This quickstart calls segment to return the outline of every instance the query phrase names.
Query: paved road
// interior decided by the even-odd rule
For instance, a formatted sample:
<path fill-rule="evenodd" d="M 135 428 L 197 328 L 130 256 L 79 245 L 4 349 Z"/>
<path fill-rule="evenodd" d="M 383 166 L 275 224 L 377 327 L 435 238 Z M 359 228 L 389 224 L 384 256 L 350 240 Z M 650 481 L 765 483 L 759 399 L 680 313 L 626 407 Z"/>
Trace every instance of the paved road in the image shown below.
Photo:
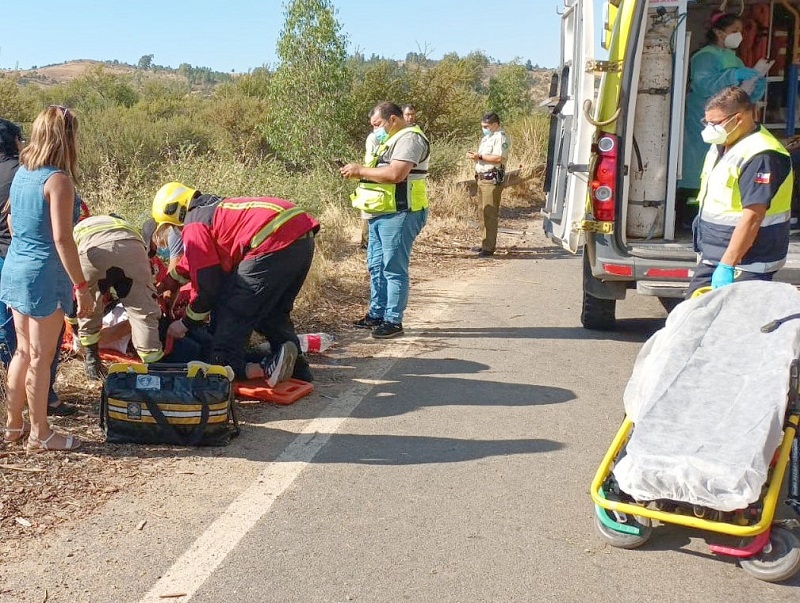
<path fill-rule="evenodd" d="M 40 553 L 53 564 L 10 581 L 25 592 L 13 601 L 40 601 L 46 587 L 51 601 L 297 602 L 432 603 L 618 601 L 711 602 L 796 600 L 796 584 L 777 586 L 757 582 L 732 563 L 712 557 L 699 534 L 671 527 L 658 528 L 646 548 L 628 552 L 607 547 L 594 532 L 588 487 L 591 477 L 622 417 L 621 395 L 640 344 L 663 324 L 664 314 L 656 300 L 634 296 L 619 305 L 620 330 L 610 337 L 580 328 L 580 259 L 536 248 L 515 257 L 476 262 L 475 269 L 457 280 L 430 282 L 414 290 L 408 337 L 374 346 L 374 358 L 365 362 L 349 359 L 345 349 L 337 359 L 337 385 L 317 390 L 324 394 L 285 409 L 276 409 L 267 423 L 249 426 L 241 439 L 216 454 L 184 457 L 136 498 L 114 500 L 101 514 L 50 542 Z M 134 529 L 143 517 L 149 522 L 143 530 Z"/>

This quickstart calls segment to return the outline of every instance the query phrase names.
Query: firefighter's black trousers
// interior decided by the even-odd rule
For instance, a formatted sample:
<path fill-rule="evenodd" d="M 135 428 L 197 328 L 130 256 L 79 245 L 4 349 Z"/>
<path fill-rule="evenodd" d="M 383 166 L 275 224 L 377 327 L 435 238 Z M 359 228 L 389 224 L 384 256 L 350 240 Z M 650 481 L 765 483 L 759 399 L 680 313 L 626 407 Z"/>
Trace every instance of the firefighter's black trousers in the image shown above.
<path fill-rule="evenodd" d="M 211 360 L 214 364 L 231 365 L 238 379 L 245 379 L 245 350 L 253 330 L 264 335 L 269 342 L 272 350 L 277 350 L 284 342 L 291 341 L 299 347 L 299 342 L 290 316 L 295 300 L 301 289 L 310 268 L 314 252 L 314 233 L 309 233 L 282 250 L 242 261 L 226 280 L 215 301 L 212 311 L 213 342 L 211 348 Z"/>

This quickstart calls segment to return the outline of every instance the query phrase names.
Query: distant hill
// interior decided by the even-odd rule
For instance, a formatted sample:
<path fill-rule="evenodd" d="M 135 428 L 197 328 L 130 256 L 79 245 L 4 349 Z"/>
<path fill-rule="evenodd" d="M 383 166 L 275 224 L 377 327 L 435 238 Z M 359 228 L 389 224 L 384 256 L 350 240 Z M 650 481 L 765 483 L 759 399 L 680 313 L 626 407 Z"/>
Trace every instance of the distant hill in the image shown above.
<path fill-rule="evenodd" d="M 185 64 L 176 69 L 155 65 L 146 70 L 136 66 L 115 61 L 76 60 L 27 70 L 5 70 L 1 72 L 18 76 L 18 83 L 48 87 L 68 82 L 83 74 L 89 69 L 101 66 L 107 73 L 115 75 L 154 78 L 162 78 L 190 83 L 193 87 L 210 86 L 233 79 L 237 75 L 211 71 L 209 68 L 195 67 Z M 537 105 L 548 97 L 550 80 L 553 69 L 538 68 L 529 71 L 531 83 L 531 97 Z M 492 64 L 486 67 L 485 76 L 487 82 L 500 65 Z"/>
<path fill-rule="evenodd" d="M 204 86 L 210 86 L 233 79 L 231 74 L 216 72 L 204 67 L 194 67 L 188 64 L 182 64 L 178 69 L 154 65 L 147 69 L 115 61 L 76 60 L 27 70 L 6 70 L 2 72 L 18 76 L 18 83 L 48 87 L 68 82 L 83 74 L 88 70 L 99 67 L 108 73 L 113 75 L 168 79 L 175 81 L 189 82 L 193 87 Z"/>

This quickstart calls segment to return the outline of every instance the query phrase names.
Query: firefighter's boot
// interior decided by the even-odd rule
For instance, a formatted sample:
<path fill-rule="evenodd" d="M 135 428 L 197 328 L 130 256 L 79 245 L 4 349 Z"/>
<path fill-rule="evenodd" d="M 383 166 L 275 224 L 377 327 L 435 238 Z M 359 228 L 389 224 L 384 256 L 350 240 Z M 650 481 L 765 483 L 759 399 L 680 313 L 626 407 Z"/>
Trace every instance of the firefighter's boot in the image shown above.
<path fill-rule="evenodd" d="M 89 380 L 98 381 L 102 380 L 102 367 L 99 352 L 99 345 L 96 343 L 91 345 L 85 346 L 84 351 L 84 367 L 86 376 Z"/>

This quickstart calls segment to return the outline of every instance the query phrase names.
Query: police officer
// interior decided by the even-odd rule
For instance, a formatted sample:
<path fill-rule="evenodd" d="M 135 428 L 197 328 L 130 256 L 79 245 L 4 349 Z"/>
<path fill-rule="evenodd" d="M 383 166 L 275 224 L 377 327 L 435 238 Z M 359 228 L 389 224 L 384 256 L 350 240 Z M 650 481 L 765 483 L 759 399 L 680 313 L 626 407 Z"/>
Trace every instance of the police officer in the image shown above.
<path fill-rule="evenodd" d="M 506 164 L 508 157 L 510 142 L 508 137 L 500 125 L 500 120 L 496 112 L 487 112 L 481 119 L 482 136 L 477 152 L 469 152 L 465 155 L 475 163 L 474 167 L 483 226 L 481 247 L 475 249 L 480 257 L 488 257 L 494 254 L 496 246 L 499 210 Z"/>
<path fill-rule="evenodd" d="M 731 86 L 712 96 L 706 104 L 702 135 L 707 144 L 711 144 L 702 169 L 700 195 L 700 211 L 694 225 L 695 250 L 699 252 L 699 261 L 688 291 L 688 296 L 697 289 L 709 285 L 716 288 L 744 280 L 772 280 L 775 273 L 785 262 L 788 249 L 790 216 L 793 180 L 790 156 L 782 144 L 767 130 L 754 120 L 754 106 L 746 92 L 740 88 Z"/>
<path fill-rule="evenodd" d="M 369 217 L 369 239 L 367 253 L 367 264 L 370 275 L 370 304 L 366 316 L 354 324 L 360 328 L 370 328 L 374 338 L 392 338 L 403 334 L 402 318 L 407 305 L 409 290 L 409 261 L 413 243 L 426 222 L 428 205 L 426 178 L 429 162 L 430 144 L 419 126 L 407 126 L 400 107 L 393 103 L 385 102 L 376 106 L 371 114 L 371 124 L 380 144 L 376 157 L 369 166 L 352 163 L 341 168 L 342 177 L 361 180 L 351 199 L 353 206 L 362 211 L 362 217 Z"/>
<path fill-rule="evenodd" d="M 162 346 L 159 337 L 159 322 L 161 311 L 156 298 L 147 250 L 140 231 L 119 217 L 101 215 L 87 218 L 76 225 L 73 231 L 78 250 L 82 270 L 89 288 L 96 301 L 92 315 L 78 319 L 78 335 L 85 352 L 84 358 L 86 375 L 89 379 L 98 380 L 102 378 L 99 351 L 104 305 L 101 298 L 113 289 L 127 313 L 131 328 L 131 337 L 134 347 L 142 361 L 146 363 L 158 362 L 163 356 Z"/>
<path fill-rule="evenodd" d="M 153 237 L 162 245 L 168 240 L 170 230 L 180 229 L 185 253 L 170 275 L 175 287 L 190 281 L 192 292 L 184 317 L 169 325 L 168 335 L 181 340 L 190 330 L 203 327 L 213 311 L 214 315 L 210 356 L 213 363 L 232 366 L 237 379 L 264 378 L 270 387 L 291 377 L 309 381 L 314 380 L 307 362 L 299 353 L 299 343 L 290 314 L 310 267 L 314 252 L 314 236 L 320 225 L 311 215 L 287 201 L 270 197 L 248 198 L 224 198 L 203 193 L 178 182 L 170 182 L 161 187 L 153 201 L 152 216 L 158 225 Z M 245 347 L 254 329 L 266 337 L 273 353 L 258 363 L 246 362 Z"/>

